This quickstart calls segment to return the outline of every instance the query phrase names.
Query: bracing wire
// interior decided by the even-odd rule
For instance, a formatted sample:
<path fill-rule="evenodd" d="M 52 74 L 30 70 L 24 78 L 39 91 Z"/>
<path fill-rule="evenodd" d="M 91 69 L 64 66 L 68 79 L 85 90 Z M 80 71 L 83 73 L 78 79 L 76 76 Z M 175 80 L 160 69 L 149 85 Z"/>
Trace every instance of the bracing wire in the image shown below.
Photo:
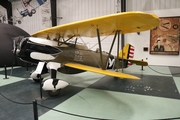
<path fill-rule="evenodd" d="M 148 66 L 151 70 L 157 73 L 165 75 L 175 75 L 180 74 L 180 73 L 176 73 L 170 74 L 160 72 L 156 70 L 155 70 L 149 66 Z"/>
<path fill-rule="evenodd" d="M 7 100 L 14 103 L 18 104 L 29 105 L 33 103 L 25 103 L 14 101 L 8 98 L 1 93 L 0 94 L 1 96 Z"/>
<path fill-rule="evenodd" d="M 54 111 L 66 114 L 78 117 L 86 118 L 90 119 L 103 120 L 114 120 L 112 119 L 107 119 L 99 118 L 91 117 L 80 115 L 75 114 L 62 111 L 51 108 L 40 104 L 37 104 L 40 106 Z"/>
<path fill-rule="evenodd" d="M 51 108 L 37 103 L 37 105 L 38 105 L 47 109 L 51 110 L 65 114 L 66 114 L 78 117 L 86 118 L 90 119 L 103 120 L 114 120 L 112 119 L 107 119 L 99 118 L 91 117 L 80 115 L 75 114 L 62 111 Z M 25 103 L 14 101 L 8 98 L 1 93 L 0 94 L 1 96 L 7 100 L 13 103 L 24 105 L 31 105 L 34 103 Z"/>
<path fill-rule="evenodd" d="M 111 31 L 113 32 L 109 34 L 102 39 L 101 42 L 105 40 L 105 39 L 111 35 L 113 35 L 111 34 L 115 31 Z M 99 44 L 97 43 L 90 48 L 88 49 L 91 49 L 95 47 L 95 46 Z"/>
<path fill-rule="evenodd" d="M 86 33 L 88 33 L 86 32 L 93 28 L 94 25 L 91 24 L 88 28 L 81 33 L 80 33 L 79 37 L 85 46 L 87 47 L 87 46 L 81 37 L 82 36 Z"/>

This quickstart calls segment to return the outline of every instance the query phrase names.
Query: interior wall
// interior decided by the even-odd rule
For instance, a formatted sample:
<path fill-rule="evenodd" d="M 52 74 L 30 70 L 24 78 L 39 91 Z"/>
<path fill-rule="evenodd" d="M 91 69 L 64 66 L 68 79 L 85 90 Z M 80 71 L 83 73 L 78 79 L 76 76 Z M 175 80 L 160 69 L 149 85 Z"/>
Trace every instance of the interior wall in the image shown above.
<path fill-rule="evenodd" d="M 51 27 L 52 25 L 51 18 L 50 1 L 51 0 L 47 0 L 46 4 L 43 4 L 41 7 L 36 0 L 31 1 L 30 6 L 26 7 L 23 4 L 21 0 L 18 1 L 13 1 L 12 3 L 13 19 L 13 25 L 14 25 L 21 28 L 26 31 L 30 34 L 32 34 L 40 30 Z M 28 16 L 22 17 L 23 16 L 19 13 L 22 12 L 27 9 L 30 11 L 33 9 L 37 10 L 36 11 L 36 13 L 31 16 L 31 17 L 27 15 Z M 21 24 L 18 23 L 18 21 L 21 21 Z"/>
<path fill-rule="evenodd" d="M 59 24 L 63 24 L 80 20 L 91 18 L 104 15 L 111 14 L 116 12 L 116 6 L 115 8 L 116 2 L 116 0 L 57 0 L 57 16 L 59 17 L 63 17 L 63 19 L 58 19 L 57 23 Z"/>
<path fill-rule="evenodd" d="M 121 10 L 121 0 L 57 0 L 57 17 L 63 17 L 63 19 L 58 19 L 57 23 L 60 25 L 61 24 L 63 24 L 76 21 L 90 18 L 105 15 L 115 13 L 120 10 Z M 171 9 L 180 8 L 180 0 L 126 0 L 126 11 L 141 11 L 160 10 Z"/>
<path fill-rule="evenodd" d="M 180 1 L 178 0 L 126 0 L 127 4 L 127 11 L 135 11 L 133 10 L 137 11 L 140 10 L 138 11 L 143 11 L 158 10 L 171 9 L 180 8 Z"/>

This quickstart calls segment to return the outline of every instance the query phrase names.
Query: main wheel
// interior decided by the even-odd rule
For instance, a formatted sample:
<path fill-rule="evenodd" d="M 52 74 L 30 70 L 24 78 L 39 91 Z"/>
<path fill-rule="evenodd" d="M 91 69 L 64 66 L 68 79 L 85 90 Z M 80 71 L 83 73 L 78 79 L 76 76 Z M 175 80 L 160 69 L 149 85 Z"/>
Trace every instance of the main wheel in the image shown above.
<path fill-rule="evenodd" d="M 49 91 L 48 90 L 48 95 L 52 97 L 58 96 L 61 90 L 62 89 L 57 89 L 59 90 Z"/>
<path fill-rule="evenodd" d="M 39 79 L 32 79 L 36 82 L 41 82 L 39 81 L 44 79 L 43 78 Z"/>

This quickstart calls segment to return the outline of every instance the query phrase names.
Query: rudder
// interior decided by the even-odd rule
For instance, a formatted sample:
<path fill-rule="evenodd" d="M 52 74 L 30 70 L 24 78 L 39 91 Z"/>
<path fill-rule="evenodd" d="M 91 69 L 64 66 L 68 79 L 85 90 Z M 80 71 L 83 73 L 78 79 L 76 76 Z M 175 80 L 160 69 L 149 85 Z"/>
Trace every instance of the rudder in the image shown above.
<path fill-rule="evenodd" d="M 122 58 L 125 59 L 124 61 L 125 61 L 125 66 L 124 67 L 127 67 L 133 64 L 132 63 L 128 61 L 126 59 L 132 59 L 134 57 L 134 46 L 131 45 L 129 44 L 127 44 L 123 47 L 123 55 L 122 55 L 122 50 L 119 52 L 119 59 L 122 60 Z M 122 57 L 123 56 L 123 57 Z"/>

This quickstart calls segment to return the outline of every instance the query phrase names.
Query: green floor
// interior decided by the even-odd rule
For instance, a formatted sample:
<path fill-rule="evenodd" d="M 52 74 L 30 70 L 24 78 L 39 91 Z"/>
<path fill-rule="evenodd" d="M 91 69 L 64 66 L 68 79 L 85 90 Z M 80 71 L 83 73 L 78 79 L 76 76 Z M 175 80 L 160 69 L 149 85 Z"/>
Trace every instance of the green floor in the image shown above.
<path fill-rule="evenodd" d="M 123 93 L 117 92 L 113 92 L 101 90 L 90 89 L 86 89 L 59 105 L 55 107 L 55 109 L 79 115 L 82 115 L 92 117 L 108 119 L 123 120 L 146 120 L 153 119 L 170 118 L 179 117 L 180 113 L 180 100 L 169 99 L 163 98 L 146 96 L 130 94 Z M 39 117 L 40 120 L 51 120 L 49 119 L 57 120 L 61 120 L 59 119 L 66 120 L 85 120 L 84 118 L 76 117 L 69 115 L 64 114 L 55 112 L 53 111 L 49 111 L 49 112 Z"/>
<path fill-rule="evenodd" d="M 45 112 L 41 111 L 39 113 L 39 120 L 88 120 L 97 118 L 102 119 L 125 120 L 143 120 L 160 119 L 175 118 L 180 120 L 180 93 L 179 95 L 180 87 L 180 74 L 174 74 L 180 72 L 180 67 L 174 67 L 156 66 L 144 67 L 142 71 L 140 66 L 132 66 L 124 70 L 124 72 L 139 76 L 143 79 L 137 83 L 135 81 L 131 82 L 130 80 L 116 80 L 113 78 L 102 75 L 89 72 L 82 73 L 74 75 L 69 75 L 58 73 L 58 78 L 69 82 L 71 87 L 75 90 L 76 89 L 80 89 L 75 94 L 67 98 L 65 101 L 61 102 L 54 107 L 53 110 L 49 110 Z M 18 82 L 20 83 L 25 79 L 31 81 L 27 75 L 28 71 L 24 68 L 21 72 L 21 74 L 27 74 L 22 77 L 18 77 L 18 75 L 9 77 L 9 79 L 4 79 L 3 68 L 1 68 L 1 72 L 0 77 L 1 78 L 0 85 L 1 87 L 6 86 L 10 84 L 12 85 Z M 64 93 L 56 98 L 50 98 L 40 103 L 46 106 L 50 106 L 44 102 L 51 100 L 51 105 L 54 102 L 58 102 L 59 99 L 64 97 L 72 92 L 70 87 L 66 87 Z"/>

